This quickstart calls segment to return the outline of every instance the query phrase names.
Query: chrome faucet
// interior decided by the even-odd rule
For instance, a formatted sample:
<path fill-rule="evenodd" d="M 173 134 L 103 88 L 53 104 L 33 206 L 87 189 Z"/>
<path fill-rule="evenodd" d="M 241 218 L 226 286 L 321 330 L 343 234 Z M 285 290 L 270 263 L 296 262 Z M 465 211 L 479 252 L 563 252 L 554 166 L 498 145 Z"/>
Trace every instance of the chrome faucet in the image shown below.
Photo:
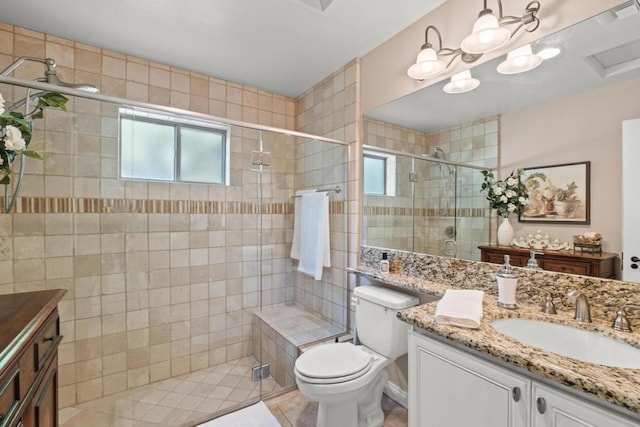
<path fill-rule="evenodd" d="M 575 290 L 568 293 L 569 301 L 575 301 L 575 306 L 576 304 L 574 319 L 579 322 L 587 323 L 591 323 L 590 309 L 589 305 L 588 300 L 585 294 L 579 291 Z"/>
<path fill-rule="evenodd" d="M 552 296 L 550 292 L 540 288 L 536 287 L 532 287 L 532 289 L 534 289 L 544 294 L 545 295 L 545 299 L 541 306 L 541 311 L 546 314 L 555 314 L 557 313 L 553 302 Z"/>
<path fill-rule="evenodd" d="M 640 310 L 640 306 L 634 305 L 624 305 L 620 306 L 612 325 L 613 329 L 617 331 L 627 332 L 631 332 L 631 327 L 626 315 L 626 310 L 629 309 L 636 310 Z"/>

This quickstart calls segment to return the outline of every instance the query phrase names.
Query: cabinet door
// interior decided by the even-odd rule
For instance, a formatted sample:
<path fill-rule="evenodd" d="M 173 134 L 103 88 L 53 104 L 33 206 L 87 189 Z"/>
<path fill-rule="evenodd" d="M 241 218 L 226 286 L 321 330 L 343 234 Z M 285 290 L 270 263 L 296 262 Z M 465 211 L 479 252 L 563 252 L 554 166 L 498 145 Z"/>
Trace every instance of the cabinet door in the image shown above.
<path fill-rule="evenodd" d="M 532 427 L 637 427 L 640 422 L 630 420 L 606 410 L 597 407 L 587 401 L 578 398 L 561 392 L 533 381 L 532 392 L 533 396 Z"/>
<path fill-rule="evenodd" d="M 465 427 L 469 426 L 514 427 L 526 426 L 528 422 L 530 398 L 530 381 L 526 378 L 495 366 L 481 359 L 414 332 L 410 332 L 409 343 L 409 427 Z"/>

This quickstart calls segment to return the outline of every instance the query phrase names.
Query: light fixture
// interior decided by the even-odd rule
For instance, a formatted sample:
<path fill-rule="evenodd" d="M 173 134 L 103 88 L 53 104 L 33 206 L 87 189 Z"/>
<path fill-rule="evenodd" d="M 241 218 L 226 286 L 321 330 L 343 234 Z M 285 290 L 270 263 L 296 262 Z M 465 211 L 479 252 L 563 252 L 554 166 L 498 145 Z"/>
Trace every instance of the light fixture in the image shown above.
<path fill-rule="evenodd" d="M 562 50 L 556 47 L 549 47 L 543 49 L 536 54 L 541 57 L 544 60 L 550 59 L 560 54 L 561 51 Z"/>
<path fill-rule="evenodd" d="M 422 46 L 415 63 L 408 69 L 407 74 L 412 78 L 418 80 L 423 80 L 434 77 L 442 73 L 446 68 L 446 64 L 438 59 L 438 54 L 428 39 L 429 31 L 430 29 L 434 31 L 438 38 L 439 51 L 442 50 L 442 40 L 439 30 L 434 26 L 428 26 L 425 31 L 425 42 Z"/>
<path fill-rule="evenodd" d="M 538 54 L 533 54 L 530 43 L 523 46 L 513 50 L 508 53 L 506 60 L 500 63 L 497 68 L 497 71 L 502 74 L 515 74 L 525 72 L 533 69 L 540 65 L 543 59 Z"/>
<path fill-rule="evenodd" d="M 451 81 L 445 85 L 443 89 L 446 93 L 453 94 L 458 94 L 468 92 L 478 87 L 480 83 L 478 79 L 473 78 L 471 75 L 470 70 L 466 70 L 451 77 Z"/>
<path fill-rule="evenodd" d="M 459 48 L 442 48 L 442 35 L 436 27 L 432 25 L 427 26 L 425 33 L 425 42 L 421 47 L 415 63 L 408 68 L 407 73 L 409 77 L 420 81 L 433 78 L 443 73 L 449 68 L 456 58 L 467 64 L 475 62 L 485 53 L 499 48 L 506 44 L 522 27 L 528 32 L 534 32 L 540 25 L 540 21 L 537 15 L 541 6 L 539 1 L 532 1 L 528 3 L 522 16 L 503 16 L 502 0 L 496 0 L 498 5 L 498 16 L 494 15 L 492 10 L 487 7 L 487 0 L 483 0 L 484 7 L 473 26 L 473 32 L 464 38 Z M 525 71 L 539 65 L 541 58 L 532 56 L 529 46 L 529 55 L 510 53 L 506 61 L 498 68 L 505 73 L 512 73 Z M 446 87 L 445 91 L 449 93 L 462 93 L 475 88 L 479 82 L 463 73 L 458 73 Z M 466 90 L 461 90 L 466 79 L 476 82 L 474 86 Z M 429 41 L 429 31 L 434 32 L 437 39 L 437 47 Z M 446 64 L 443 57 L 451 57 Z M 507 28 L 514 25 L 511 29 Z"/>
<path fill-rule="evenodd" d="M 522 28 L 528 26 L 525 31 L 532 32 L 538 28 L 540 22 L 537 16 L 540 6 L 539 1 L 533 1 L 528 4 L 525 9 L 525 13 L 520 17 L 512 16 L 503 16 L 502 5 L 501 0 L 496 0 L 499 7 L 498 16 L 493 15 L 493 11 L 487 7 L 487 0 L 484 0 L 484 8 L 480 12 L 476 21 L 473 26 L 472 33 L 465 37 L 461 44 L 461 49 L 465 52 L 473 54 L 480 54 L 489 52 L 497 49 L 503 46 Z M 507 29 L 506 26 L 517 24 L 517 27 L 512 30 Z"/>
<path fill-rule="evenodd" d="M 417 80 L 424 80 L 435 77 L 446 70 L 456 58 L 460 56 L 462 61 L 466 63 L 470 63 L 474 62 L 482 56 L 480 55 L 470 54 L 465 52 L 460 49 L 442 48 L 442 37 L 440 32 L 435 26 L 429 25 L 425 31 L 425 42 L 422 46 L 415 63 L 410 66 L 407 72 L 408 76 Z M 429 42 L 429 32 L 430 30 L 436 34 L 438 41 L 438 48 L 436 51 L 433 44 Z M 439 57 L 450 56 L 452 57 L 446 65 Z"/>

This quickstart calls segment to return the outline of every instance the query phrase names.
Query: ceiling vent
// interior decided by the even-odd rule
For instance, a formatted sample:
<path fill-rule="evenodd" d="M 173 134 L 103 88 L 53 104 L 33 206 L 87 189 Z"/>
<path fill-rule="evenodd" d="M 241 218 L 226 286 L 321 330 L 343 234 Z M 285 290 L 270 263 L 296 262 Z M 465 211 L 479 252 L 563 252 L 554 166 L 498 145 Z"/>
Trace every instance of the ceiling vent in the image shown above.
<path fill-rule="evenodd" d="M 298 2 L 303 4 L 308 7 L 316 11 L 323 12 L 330 6 L 333 1 L 334 0 L 297 0 Z"/>
<path fill-rule="evenodd" d="M 611 9 L 610 11 L 614 16 L 616 18 L 624 18 L 632 15 L 636 13 L 640 10 L 640 0 L 629 0 Z"/>
<path fill-rule="evenodd" d="M 604 77 L 608 77 L 640 68 L 640 40 L 636 40 L 631 42 L 609 49 L 596 53 L 585 58 L 588 64 Z"/>

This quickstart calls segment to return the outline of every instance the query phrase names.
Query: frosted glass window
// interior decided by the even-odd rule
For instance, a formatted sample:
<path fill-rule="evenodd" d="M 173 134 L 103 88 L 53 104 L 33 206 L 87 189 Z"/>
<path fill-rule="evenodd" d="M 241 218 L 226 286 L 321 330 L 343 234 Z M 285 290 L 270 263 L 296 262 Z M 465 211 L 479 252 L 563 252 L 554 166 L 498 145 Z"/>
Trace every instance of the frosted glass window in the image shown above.
<path fill-rule="evenodd" d="M 384 195 L 386 186 L 386 158 L 364 155 L 363 170 L 363 178 L 364 192 L 365 194 Z"/>
<path fill-rule="evenodd" d="M 224 183 L 224 143 L 225 137 L 222 133 L 182 127 L 180 130 L 180 180 L 183 181 L 209 183 Z"/>
<path fill-rule="evenodd" d="M 130 118 L 122 117 L 121 122 L 121 177 L 151 180 L 174 181 L 175 177 L 175 132 L 174 127 L 152 122 L 140 121 Z"/>
<path fill-rule="evenodd" d="M 228 184 L 228 172 L 225 165 L 228 160 L 228 140 L 229 128 L 222 125 L 191 118 L 178 116 L 157 111 L 121 108 L 119 120 L 120 126 L 120 178 L 159 181 Z"/>

